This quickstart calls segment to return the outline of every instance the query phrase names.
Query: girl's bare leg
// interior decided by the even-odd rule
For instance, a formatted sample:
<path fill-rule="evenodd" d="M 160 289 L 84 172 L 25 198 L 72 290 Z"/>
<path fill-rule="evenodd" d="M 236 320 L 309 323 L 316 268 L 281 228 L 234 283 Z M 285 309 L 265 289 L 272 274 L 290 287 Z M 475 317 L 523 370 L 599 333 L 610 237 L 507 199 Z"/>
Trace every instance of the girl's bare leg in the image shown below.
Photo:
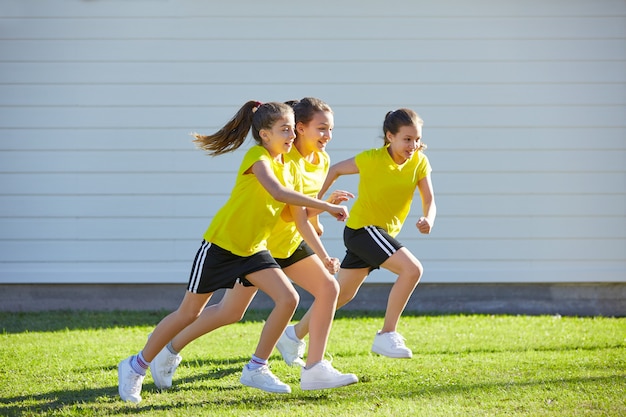
<path fill-rule="evenodd" d="M 206 307 L 195 321 L 189 325 L 176 335 L 171 341 L 172 347 L 175 351 L 179 352 L 187 345 L 194 340 L 220 327 L 240 321 L 249 306 L 257 291 L 257 287 L 245 287 L 240 284 L 236 284 L 232 289 L 227 289 L 219 303 Z"/>
<path fill-rule="evenodd" d="M 268 359 L 278 340 L 292 318 L 299 301 L 299 295 L 282 270 L 277 268 L 268 268 L 263 270 L 255 272 L 246 276 L 247 280 L 259 289 L 264 292 L 273 300 L 275 304 L 274 308 L 268 317 L 264 326 L 256 349 L 254 355 L 263 359 Z"/>
<path fill-rule="evenodd" d="M 313 255 L 305 258 L 294 264 L 284 269 L 285 273 L 297 284 L 314 297 L 314 301 L 307 313 L 310 317 L 309 321 L 309 344 L 306 364 L 308 368 L 323 359 L 336 308 L 339 286 L 333 276 L 329 274 L 318 256 Z"/>
<path fill-rule="evenodd" d="M 417 258 L 407 249 L 403 247 L 384 262 L 381 266 L 398 275 L 398 277 L 391 290 L 388 299 L 384 322 L 381 333 L 391 332 L 395 332 L 401 315 L 405 308 L 407 303 L 418 283 L 423 271 L 423 267 Z"/>
<path fill-rule="evenodd" d="M 195 320 L 196 320 L 203 310 L 213 293 L 203 294 L 197 294 L 187 291 L 178 309 L 171 313 L 160 321 L 149 338 L 142 352 L 143 357 L 150 363 L 156 356 L 169 342 L 173 338 L 181 331 Z"/>
<path fill-rule="evenodd" d="M 338 273 L 337 280 L 340 289 L 337 304 L 337 309 L 348 303 L 356 294 L 369 273 L 369 268 L 351 269 L 345 269 L 341 268 Z M 310 323 L 312 315 L 312 306 L 294 327 L 295 332 L 297 337 L 301 339 L 305 337 L 309 333 Z"/>

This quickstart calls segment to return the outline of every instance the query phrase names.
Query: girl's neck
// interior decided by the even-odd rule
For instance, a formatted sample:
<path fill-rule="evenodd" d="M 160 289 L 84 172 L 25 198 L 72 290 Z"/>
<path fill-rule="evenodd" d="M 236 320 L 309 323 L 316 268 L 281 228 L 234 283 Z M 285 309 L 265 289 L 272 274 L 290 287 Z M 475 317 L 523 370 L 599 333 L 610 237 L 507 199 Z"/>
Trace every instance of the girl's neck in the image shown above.
<path fill-rule="evenodd" d="M 307 161 L 311 163 L 316 163 L 318 160 L 317 152 L 314 150 L 310 149 L 306 150 L 304 149 L 299 141 L 294 141 L 294 145 L 302 157 Z"/>
<path fill-rule="evenodd" d="M 282 153 L 280 153 L 276 155 L 272 155 L 273 160 L 277 162 L 282 163 L 284 162 L 284 157 Z"/>
<path fill-rule="evenodd" d="M 274 161 L 282 163 L 284 159 L 283 158 L 283 153 L 278 152 L 274 152 L 266 147 L 264 146 L 263 146 L 267 151 L 270 155 L 270 156 Z"/>
<path fill-rule="evenodd" d="M 402 156 L 394 154 L 393 150 L 392 150 L 391 146 L 387 146 L 387 151 L 392 160 L 398 165 L 403 165 L 407 160 L 407 159 L 402 157 Z"/>

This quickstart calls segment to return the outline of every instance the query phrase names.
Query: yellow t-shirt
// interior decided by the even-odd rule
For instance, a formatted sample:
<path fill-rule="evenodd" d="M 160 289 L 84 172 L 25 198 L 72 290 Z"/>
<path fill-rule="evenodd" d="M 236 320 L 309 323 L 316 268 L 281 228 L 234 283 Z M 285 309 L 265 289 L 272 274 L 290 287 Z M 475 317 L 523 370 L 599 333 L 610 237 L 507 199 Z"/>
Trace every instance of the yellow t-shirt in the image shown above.
<path fill-rule="evenodd" d="M 297 177 L 297 171 L 291 162 L 280 163 L 275 161 L 264 147 L 257 145 L 249 149 L 245 155 L 239 169 L 235 184 L 229 199 L 225 204 L 216 214 L 204 235 L 204 239 L 221 247 L 239 256 L 249 256 L 267 249 L 267 239 L 286 204 L 274 199 L 252 173 L 244 174 L 256 161 L 268 161 L 278 180 L 286 187 L 293 188 L 295 181 L 300 181 Z"/>
<path fill-rule="evenodd" d="M 355 159 L 360 175 L 358 190 L 358 196 L 351 209 L 346 225 L 354 230 L 370 225 L 382 227 L 394 238 L 399 233 L 410 210 L 414 194 L 418 181 L 427 176 L 432 170 L 427 157 L 421 152 L 415 152 L 411 158 L 401 165 L 397 164 L 390 155 L 386 146 L 380 148 L 368 150 L 357 154 Z"/>
<path fill-rule="evenodd" d="M 293 162 L 298 172 L 301 179 L 301 185 L 297 190 L 311 197 L 316 197 L 323 184 L 329 169 L 330 159 L 327 153 L 323 151 L 318 153 L 319 160 L 316 165 L 304 159 L 295 146 L 293 146 L 289 153 L 285 154 L 285 161 Z M 268 240 L 268 248 L 274 258 L 287 258 L 292 255 L 302 240 L 294 222 L 289 222 L 279 219 L 272 232 L 271 236 Z"/>

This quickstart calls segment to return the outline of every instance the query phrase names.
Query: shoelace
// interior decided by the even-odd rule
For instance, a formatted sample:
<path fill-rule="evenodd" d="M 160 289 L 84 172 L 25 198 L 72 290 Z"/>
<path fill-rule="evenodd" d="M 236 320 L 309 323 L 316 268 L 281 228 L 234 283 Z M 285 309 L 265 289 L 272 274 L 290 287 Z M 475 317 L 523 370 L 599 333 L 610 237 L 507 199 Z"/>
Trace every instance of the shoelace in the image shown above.
<path fill-rule="evenodd" d="M 134 373 L 136 374 L 129 374 L 127 378 L 127 383 L 130 387 L 129 391 L 130 391 L 131 394 L 137 394 L 141 389 L 141 385 L 142 375 L 138 374 Z"/>
<path fill-rule="evenodd" d="M 406 339 L 399 334 L 394 332 L 389 334 L 389 337 L 391 341 L 394 348 L 397 347 L 404 347 L 404 340 Z"/>
<path fill-rule="evenodd" d="M 326 371 L 335 375 L 340 375 L 341 373 L 334 368 L 330 362 L 326 361 L 322 361 L 320 364 Z"/>
<path fill-rule="evenodd" d="M 300 341 L 298 343 L 297 350 L 297 354 L 299 358 L 303 358 L 305 352 L 306 346 L 306 345 L 304 342 Z"/>
<path fill-rule="evenodd" d="M 274 383 L 283 383 L 270 371 L 269 367 L 265 366 L 259 368 L 261 374 L 266 377 L 271 379 Z"/>
<path fill-rule="evenodd" d="M 166 363 L 166 367 L 165 372 L 168 374 L 170 374 L 174 372 L 176 365 L 177 357 L 176 355 L 172 355 L 168 357 Z"/>

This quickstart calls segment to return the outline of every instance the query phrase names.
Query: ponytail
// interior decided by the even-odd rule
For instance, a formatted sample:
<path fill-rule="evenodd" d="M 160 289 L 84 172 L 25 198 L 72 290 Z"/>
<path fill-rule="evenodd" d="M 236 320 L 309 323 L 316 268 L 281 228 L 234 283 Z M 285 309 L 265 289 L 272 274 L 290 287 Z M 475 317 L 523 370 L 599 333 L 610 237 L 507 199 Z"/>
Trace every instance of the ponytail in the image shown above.
<path fill-rule="evenodd" d="M 256 109 L 261 105 L 256 101 L 249 101 L 244 104 L 227 124 L 212 135 L 201 135 L 197 133 L 191 133 L 195 139 L 193 141 L 198 148 L 205 150 L 208 154 L 213 156 L 231 152 L 237 149 L 244 143 L 252 124 L 253 117 Z"/>
<path fill-rule="evenodd" d="M 259 133 L 261 129 L 271 129 L 277 120 L 289 114 L 293 114 L 293 109 L 288 105 L 283 103 L 275 102 L 262 103 L 257 101 L 247 101 L 239 110 L 227 124 L 214 134 L 210 135 L 202 135 L 192 132 L 193 140 L 197 147 L 206 151 L 210 155 L 214 156 L 234 151 L 240 147 L 244 142 L 250 130 L 253 138 L 259 146 L 263 143 Z"/>

